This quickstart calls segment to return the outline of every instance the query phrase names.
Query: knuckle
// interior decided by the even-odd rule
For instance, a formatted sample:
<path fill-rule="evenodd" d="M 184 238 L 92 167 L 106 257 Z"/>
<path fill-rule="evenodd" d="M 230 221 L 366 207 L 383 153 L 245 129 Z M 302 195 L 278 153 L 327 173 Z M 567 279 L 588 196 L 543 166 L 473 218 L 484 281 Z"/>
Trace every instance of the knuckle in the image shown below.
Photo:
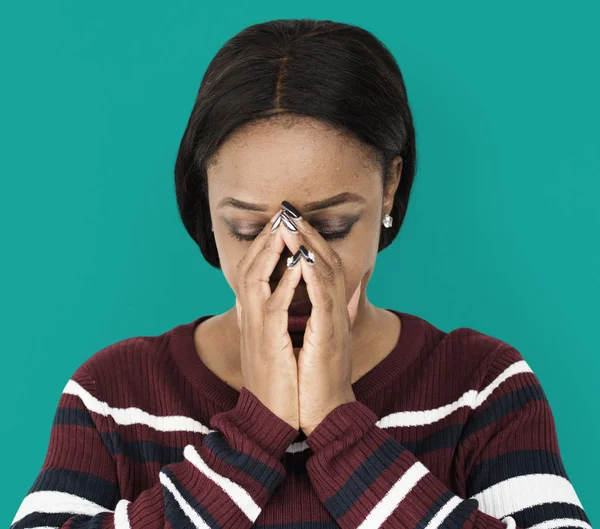
<path fill-rule="evenodd" d="M 333 285 L 335 284 L 336 272 L 332 267 L 326 266 L 323 272 L 323 279 L 327 285 Z"/>
<path fill-rule="evenodd" d="M 337 272 L 342 272 L 343 270 L 343 262 L 341 258 L 336 252 L 332 251 L 330 251 L 330 257 L 333 269 Z"/>
<path fill-rule="evenodd" d="M 304 232 L 308 235 L 314 235 L 316 234 L 316 230 L 311 224 L 307 223 L 303 223 Z"/>
<path fill-rule="evenodd" d="M 333 297 L 329 294 L 325 294 L 323 301 L 323 309 L 328 313 L 332 313 L 334 309 L 334 301 Z"/>
<path fill-rule="evenodd" d="M 246 254 L 238 261 L 237 266 L 237 271 L 238 275 L 241 275 L 244 271 L 244 270 L 246 263 L 246 255 L 248 254 Z"/>
<path fill-rule="evenodd" d="M 271 297 L 267 299 L 263 306 L 263 313 L 266 317 L 267 316 L 271 315 L 279 311 L 276 301 L 275 303 L 275 299 L 272 295 Z"/>
<path fill-rule="evenodd" d="M 250 270 L 246 270 L 246 271 L 243 276 L 243 282 L 244 290 L 247 291 L 249 290 L 252 283 L 252 279 L 250 274 Z"/>

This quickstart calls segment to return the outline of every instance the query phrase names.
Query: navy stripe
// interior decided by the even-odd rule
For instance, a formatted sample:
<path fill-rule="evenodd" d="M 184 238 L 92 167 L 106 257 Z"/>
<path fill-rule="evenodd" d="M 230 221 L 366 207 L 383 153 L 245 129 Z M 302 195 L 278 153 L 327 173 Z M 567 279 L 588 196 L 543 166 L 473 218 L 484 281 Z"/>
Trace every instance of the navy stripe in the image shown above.
<path fill-rule="evenodd" d="M 59 527 L 61 526 L 74 515 L 71 513 L 52 513 L 34 512 L 27 515 L 17 522 L 9 527 L 12 529 L 21 529 L 44 526 Z"/>
<path fill-rule="evenodd" d="M 233 449 L 226 441 L 222 433 L 218 430 L 212 432 L 207 435 L 204 442 L 211 451 L 220 459 L 229 465 L 242 471 L 269 491 L 272 495 L 285 477 L 285 475 L 243 452 Z"/>
<path fill-rule="evenodd" d="M 302 476 L 307 475 L 306 465 L 309 458 L 312 454 L 310 449 L 303 450 L 305 451 L 293 453 L 285 453 L 281 461 L 285 471 L 285 476 Z"/>
<path fill-rule="evenodd" d="M 161 487 L 163 496 L 165 518 L 172 528 L 182 528 L 191 526 L 189 518 L 187 516 L 179 506 L 173 494 L 161 483 Z"/>
<path fill-rule="evenodd" d="M 40 472 L 36 478 L 28 493 L 43 491 L 55 491 L 69 493 L 89 500 L 109 510 L 113 510 L 120 498 L 120 494 L 118 486 L 111 482 L 89 473 L 65 469 L 56 469 L 50 468 Z"/>
<path fill-rule="evenodd" d="M 108 512 L 100 512 L 94 516 L 81 514 L 75 515 L 72 513 L 47 513 L 35 512 L 25 516 L 18 522 L 10 526 L 10 529 L 24 529 L 43 526 L 54 527 L 60 527 L 70 520 L 70 529 L 101 529 L 103 519 L 107 516 L 114 516 L 114 513 Z"/>
<path fill-rule="evenodd" d="M 336 493 L 325 500 L 324 505 L 337 521 L 348 512 L 354 505 L 357 500 L 406 449 L 393 438 L 387 440 L 356 469 L 341 488 Z"/>
<path fill-rule="evenodd" d="M 460 423 L 447 426 L 436 432 L 422 439 L 412 442 L 402 442 L 402 445 L 418 457 L 426 453 L 438 450 L 456 447 L 463 431 L 464 424 Z"/>
<path fill-rule="evenodd" d="M 90 414 L 86 409 L 67 407 L 59 406 L 56 411 L 53 422 L 53 426 L 64 424 L 69 424 L 93 428 L 96 428 Z"/>
<path fill-rule="evenodd" d="M 160 470 L 170 479 L 176 489 L 183 498 L 191 507 L 205 522 L 209 526 L 214 529 L 218 529 L 220 526 L 202 503 L 185 489 L 176 477 L 170 468 L 167 467 Z M 173 527 L 184 527 L 188 524 L 180 524 L 178 525 L 173 525 Z M 223 490 L 219 488 L 219 493 L 223 495 L 227 495 Z M 208 490 L 214 485 L 211 480 L 211 484 L 205 488 Z M 210 481 L 210 479 L 203 475 L 203 478 Z M 217 503 L 221 504 L 223 500 L 222 500 Z M 173 501 L 176 501 L 173 496 Z"/>
<path fill-rule="evenodd" d="M 474 434 L 478 431 L 488 426 L 497 422 L 511 413 L 522 408 L 528 403 L 536 401 L 547 401 L 546 396 L 541 386 L 537 383 L 514 390 L 498 398 L 485 408 L 468 420 L 463 432 L 463 440 Z"/>
<path fill-rule="evenodd" d="M 460 529 L 464 527 L 467 519 L 477 510 L 479 503 L 476 499 L 470 498 L 462 501 L 455 507 L 443 521 L 439 529 Z"/>
<path fill-rule="evenodd" d="M 100 432 L 103 441 L 112 456 L 123 455 L 136 462 L 158 462 L 163 465 L 179 462 L 183 460 L 183 447 L 172 447 L 157 443 L 151 440 L 141 440 L 129 441 L 124 439 L 119 432 Z"/>
<path fill-rule="evenodd" d="M 448 490 L 441 494 L 433 503 L 425 514 L 419 521 L 415 526 L 415 529 L 424 529 L 430 521 L 445 504 L 456 495 L 450 490 Z"/>
<path fill-rule="evenodd" d="M 314 522 L 297 522 L 287 523 L 265 524 L 256 524 L 251 527 L 259 529 L 339 529 L 339 525 L 334 521 L 316 521 Z"/>
<path fill-rule="evenodd" d="M 108 516 L 113 517 L 114 513 L 103 512 L 91 517 L 88 515 L 78 515 L 74 516 L 72 522 L 71 520 L 70 529 L 101 529 L 102 525 L 103 519 Z"/>
<path fill-rule="evenodd" d="M 531 474 L 550 474 L 568 478 L 566 471 L 560 456 L 553 452 L 542 450 L 522 450 L 508 452 L 498 456 L 487 459 L 472 467 L 466 482 L 467 496 L 472 496 L 500 482 L 513 477 Z"/>
<path fill-rule="evenodd" d="M 417 457 L 430 452 L 449 448 L 454 449 L 457 445 L 463 431 L 464 423 L 450 425 L 420 440 L 400 443 Z M 307 461 L 312 454 L 312 450 L 308 449 L 301 452 L 293 453 L 285 453 L 282 462 L 287 475 L 301 476 L 307 474 L 306 465 Z"/>
<path fill-rule="evenodd" d="M 556 519 L 565 518 L 579 520 L 583 521 L 591 525 L 590 521 L 583 509 L 576 505 L 564 502 L 549 502 L 521 510 L 509 515 L 515 519 L 517 527 L 529 527 L 536 524 Z M 570 526 L 561 526 L 561 529 L 565 528 Z"/>

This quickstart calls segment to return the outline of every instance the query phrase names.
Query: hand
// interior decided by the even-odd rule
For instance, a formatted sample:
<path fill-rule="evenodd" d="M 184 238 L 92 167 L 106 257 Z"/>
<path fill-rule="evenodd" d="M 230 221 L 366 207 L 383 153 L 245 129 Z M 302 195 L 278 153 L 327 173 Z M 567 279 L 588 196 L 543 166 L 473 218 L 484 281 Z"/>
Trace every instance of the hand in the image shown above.
<path fill-rule="evenodd" d="M 271 294 L 270 277 L 281 257 L 285 244 L 281 234 L 283 230 L 270 231 L 277 213 L 254 240 L 238 265 L 238 284 L 236 300 L 237 321 L 240 331 L 241 370 L 245 387 L 276 415 L 295 428 L 299 430 L 299 417 L 297 364 L 290 335 L 288 331 L 288 309 L 301 276 L 301 268 L 297 266 L 286 270 L 283 274 L 275 290 Z"/>
<path fill-rule="evenodd" d="M 361 290 L 362 280 L 347 303 L 342 263 L 339 256 L 315 229 L 303 217 L 292 219 L 298 230 L 296 234 L 279 227 L 286 244 L 294 254 L 302 244 L 315 255 L 315 265 L 310 265 L 303 256 L 297 266 L 301 265 L 302 273 L 312 305 L 311 315 L 307 323 L 302 347 L 298 355 L 298 377 L 299 419 L 300 427 L 307 437 L 325 417 L 339 405 L 356 400 L 352 387 L 351 328 L 356 317 Z"/>

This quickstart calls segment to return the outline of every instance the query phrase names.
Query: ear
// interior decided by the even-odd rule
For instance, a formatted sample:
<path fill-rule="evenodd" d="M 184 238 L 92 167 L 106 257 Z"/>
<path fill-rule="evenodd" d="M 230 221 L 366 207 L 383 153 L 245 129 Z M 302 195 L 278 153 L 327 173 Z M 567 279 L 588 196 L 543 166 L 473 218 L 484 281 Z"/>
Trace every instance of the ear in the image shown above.
<path fill-rule="evenodd" d="M 390 213 L 394 201 L 394 197 L 400 182 L 403 164 L 403 160 L 401 156 L 397 156 L 392 161 L 392 166 L 390 169 L 390 178 L 385 187 L 383 196 L 382 213 Z"/>

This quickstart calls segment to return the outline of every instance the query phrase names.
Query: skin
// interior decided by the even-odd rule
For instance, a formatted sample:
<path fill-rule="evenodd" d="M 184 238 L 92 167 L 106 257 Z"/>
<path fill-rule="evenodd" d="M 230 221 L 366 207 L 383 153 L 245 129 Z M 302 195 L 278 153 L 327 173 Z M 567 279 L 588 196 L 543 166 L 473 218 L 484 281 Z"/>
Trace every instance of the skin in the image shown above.
<path fill-rule="evenodd" d="M 300 212 L 304 220 L 297 222 L 301 234 L 286 234 L 285 239 L 296 245 L 303 244 L 325 265 L 328 246 L 338 255 L 343 266 L 337 281 L 343 287 L 333 294 L 339 305 L 351 303 L 351 327 L 346 330 L 352 336 L 334 353 L 351 365 L 352 379 L 339 383 L 338 396 L 324 396 L 329 401 L 321 403 L 320 413 L 312 413 L 302 428 L 308 435 L 331 408 L 354 399 L 349 385 L 382 360 L 396 344 L 400 330 L 400 320 L 393 314 L 370 303 L 365 290 L 375 266 L 382 216 L 391 211 L 402 168 L 402 159 L 398 156 L 392 162 L 392 178 L 384 190 L 373 151 L 367 146 L 319 121 L 305 117 L 279 116 L 255 122 L 238 129 L 225 142 L 207 166 L 211 220 L 223 272 L 228 283 L 237 296 L 238 264 L 253 241 L 240 241 L 231 236 L 231 230 L 246 235 L 258 234 L 281 207 L 281 202 L 286 199 Z M 230 310 L 209 319 L 197 328 L 195 338 L 202 360 L 216 373 L 235 382 L 231 385 L 240 387 L 240 337 L 236 309 L 234 305 Z M 306 210 L 307 203 L 326 199 L 342 192 L 351 192 L 363 198 L 363 202 L 346 202 L 313 212 Z M 294 300 L 311 298 L 315 312 L 316 274 L 311 280 L 311 289 L 305 280 L 309 277 L 304 271 L 295 291 Z M 228 205 L 220 208 L 219 203 L 227 197 L 266 206 L 264 211 L 252 211 Z M 282 252 L 280 261 L 271 275 L 273 291 L 286 268 L 287 257 L 293 254 L 289 247 Z M 346 238 L 330 240 L 325 234 L 346 229 L 353 224 Z M 219 350 L 219 355 L 201 353 L 212 350 Z M 302 356 L 301 348 L 296 347 L 293 353 Z M 317 336 L 313 335 L 313 343 L 318 343 Z M 341 319 L 336 325 L 344 326 Z"/>

